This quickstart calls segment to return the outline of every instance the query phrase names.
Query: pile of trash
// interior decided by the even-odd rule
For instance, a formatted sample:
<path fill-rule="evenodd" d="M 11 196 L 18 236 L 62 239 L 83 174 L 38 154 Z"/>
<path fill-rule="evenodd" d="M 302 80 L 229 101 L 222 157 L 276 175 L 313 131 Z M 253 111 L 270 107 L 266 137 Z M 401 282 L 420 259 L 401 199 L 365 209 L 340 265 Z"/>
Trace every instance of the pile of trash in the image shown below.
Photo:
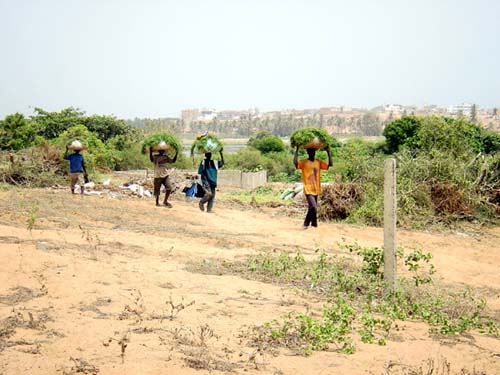
<path fill-rule="evenodd" d="M 153 197 L 154 188 L 153 183 L 153 177 L 148 177 L 147 174 L 143 177 L 137 177 L 131 178 L 126 182 L 120 185 L 115 185 L 111 183 L 112 179 L 109 178 L 99 183 L 91 181 L 84 184 L 84 195 L 92 195 L 99 196 L 106 195 L 112 198 L 128 197 L 147 198 Z M 172 187 L 172 194 L 173 194 L 183 191 L 187 186 L 191 187 L 193 182 L 197 183 L 199 181 L 198 176 L 191 173 L 183 172 L 173 169 L 170 175 L 170 180 Z M 76 191 L 79 191 L 80 186 L 76 184 Z M 165 188 L 162 185 L 162 194 Z"/>

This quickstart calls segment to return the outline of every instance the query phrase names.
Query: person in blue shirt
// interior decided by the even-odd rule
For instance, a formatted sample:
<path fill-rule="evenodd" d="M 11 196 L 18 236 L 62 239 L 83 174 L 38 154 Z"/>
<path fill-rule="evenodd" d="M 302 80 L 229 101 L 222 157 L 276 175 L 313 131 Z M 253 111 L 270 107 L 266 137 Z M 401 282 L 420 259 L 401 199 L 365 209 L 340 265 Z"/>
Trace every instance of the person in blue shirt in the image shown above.
<path fill-rule="evenodd" d="M 216 191 L 217 183 L 217 176 L 218 168 L 221 168 L 224 164 L 224 159 L 223 154 L 221 149 L 220 153 L 221 161 L 215 161 L 211 159 L 213 153 L 205 153 L 205 159 L 201 161 L 197 173 L 201 175 L 201 179 L 202 185 L 205 191 L 205 194 L 199 203 L 199 207 L 201 211 L 205 210 L 204 204 L 207 203 L 207 213 L 211 213 L 213 208 Z"/>
<path fill-rule="evenodd" d="M 80 150 L 74 150 L 73 154 L 68 154 L 69 150 L 68 146 L 66 146 L 66 151 L 64 155 L 64 159 L 69 160 L 70 164 L 70 185 L 72 194 L 75 194 L 75 187 L 77 183 L 80 185 L 81 194 L 84 195 L 84 185 L 81 179 L 82 173 L 86 180 L 88 177 L 85 166 L 85 162 L 83 157 L 80 153 Z"/>

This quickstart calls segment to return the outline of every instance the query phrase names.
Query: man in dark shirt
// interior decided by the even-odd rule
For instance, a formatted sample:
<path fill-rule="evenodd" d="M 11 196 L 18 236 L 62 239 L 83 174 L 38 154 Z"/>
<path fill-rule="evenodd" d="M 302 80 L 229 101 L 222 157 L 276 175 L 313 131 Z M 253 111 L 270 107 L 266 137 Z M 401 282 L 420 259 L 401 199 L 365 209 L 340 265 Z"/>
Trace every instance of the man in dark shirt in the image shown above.
<path fill-rule="evenodd" d="M 80 153 L 80 150 L 76 150 L 71 154 L 68 155 L 69 149 L 66 145 L 66 150 L 64 155 L 64 159 L 69 160 L 70 164 L 70 185 L 72 194 L 75 194 L 75 187 L 77 183 L 80 185 L 81 194 L 84 194 L 84 185 L 82 182 L 81 178 L 82 172 L 84 175 L 87 179 L 87 174 L 85 166 L 85 162 L 83 157 Z"/>
<path fill-rule="evenodd" d="M 222 150 L 220 152 L 221 160 L 217 162 L 217 167 L 215 161 L 211 159 L 212 155 L 211 153 L 205 153 L 205 159 L 201 161 L 198 170 L 198 174 L 200 174 L 203 187 L 205 191 L 204 197 L 200 200 L 199 205 L 200 210 L 204 212 L 204 204 L 208 202 L 207 207 L 207 213 L 211 213 L 213 207 L 217 184 L 217 174 L 218 168 L 221 168 L 224 164 L 224 160 Z"/>
<path fill-rule="evenodd" d="M 165 150 L 159 150 L 158 154 L 154 155 L 152 150 L 150 147 L 150 159 L 153 164 L 154 162 L 154 193 L 156 200 L 156 206 L 160 206 L 159 201 L 160 194 L 162 184 L 166 190 L 163 205 L 169 208 L 172 208 L 172 204 L 167 201 L 172 190 L 172 188 L 169 177 L 171 169 L 168 165 L 170 163 L 175 163 L 177 159 L 178 154 L 177 151 L 173 159 L 168 156 L 165 152 Z"/>

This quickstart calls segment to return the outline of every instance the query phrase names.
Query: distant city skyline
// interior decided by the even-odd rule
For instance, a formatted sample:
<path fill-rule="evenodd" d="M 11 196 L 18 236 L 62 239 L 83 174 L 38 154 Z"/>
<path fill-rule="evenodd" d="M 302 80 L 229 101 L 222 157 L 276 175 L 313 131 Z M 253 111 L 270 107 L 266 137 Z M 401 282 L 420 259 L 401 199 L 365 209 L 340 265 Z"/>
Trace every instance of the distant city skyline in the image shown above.
<path fill-rule="evenodd" d="M 3 57 L 0 61 L 0 118 L 15 111 L 31 115 L 33 106 L 55 111 L 72 106 L 91 114 L 112 114 L 121 118 L 141 118 L 180 117 L 182 110 L 193 108 L 215 108 L 219 110 L 243 110 L 254 108 L 265 111 L 343 106 L 368 109 L 385 104 L 412 106 L 436 105 L 442 107 L 472 102 L 482 108 L 500 107 L 500 54 L 498 47 L 500 2 L 484 0 L 448 0 L 432 1 L 380 0 L 331 1 L 325 0 L 280 2 L 275 0 L 235 1 L 224 0 L 146 1 L 120 0 L 46 0 L 42 2 L 34 0 L 0 0 L 0 48 Z"/>

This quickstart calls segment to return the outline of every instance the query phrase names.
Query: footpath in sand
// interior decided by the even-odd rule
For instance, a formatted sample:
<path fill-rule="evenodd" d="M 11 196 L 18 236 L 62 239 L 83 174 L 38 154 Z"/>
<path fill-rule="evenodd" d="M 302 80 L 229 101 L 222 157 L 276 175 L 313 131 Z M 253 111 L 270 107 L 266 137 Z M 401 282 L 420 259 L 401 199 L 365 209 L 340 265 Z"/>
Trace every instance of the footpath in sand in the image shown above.
<path fill-rule="evenodd" d="M 0 374 L 181 374 L 232 373 L 249 374 L 421 374 L 416 370 L 430 361 L 450 364 L 450 371 L 442 374 L 459 374 L 465 368 L 471 374 L 500 374 L 500 339 L 474 332 L 454 337 L 431 337 L 427 324 L 415 322 L 401 322 L 400 330 L 388 339 L 386 346 L 356 342 L 356 352 L 350 356 L 335 351 L 315 352 L 308 357 L 294 355 L 283 348 L 277 353 L 256 352 L 248 345 L 245 335 L 249 327 L 262 324 L 292 311 L 305 312 L 311 302 L 308 295 L 286 287 L 242 278 L 234 275 L 207 275 L 195 272 L 190 265 L 224 259 L 230 262 L 263 252 L 299 252 L 312 256 L 317 248 L 338 254 L 337 242 L 358 243 L 364 246 L 383 246 L 383 229 L 324 223 L 316 230 L 302 231 L 300 219 L 278 215 L 275 210 L 242 210 L 217 202 L 213 214 L 201 213 L 195 203 L 174 197 L 172 209 L 154 207 L 153 199 L 112 199 L 106 196 L 72 196 L 65 190 L 14 190 L 0 193 Z M 464 285 L 483 291 L 490 310 L 496 318 L 500 318 L 500 228 L 486 230 L 482 235 L 442 234 L 402 231 L 398 233 L 399 244 L 409 248 L 417 246 L 433 254 L 438 278 L 452 285 Z"/>

